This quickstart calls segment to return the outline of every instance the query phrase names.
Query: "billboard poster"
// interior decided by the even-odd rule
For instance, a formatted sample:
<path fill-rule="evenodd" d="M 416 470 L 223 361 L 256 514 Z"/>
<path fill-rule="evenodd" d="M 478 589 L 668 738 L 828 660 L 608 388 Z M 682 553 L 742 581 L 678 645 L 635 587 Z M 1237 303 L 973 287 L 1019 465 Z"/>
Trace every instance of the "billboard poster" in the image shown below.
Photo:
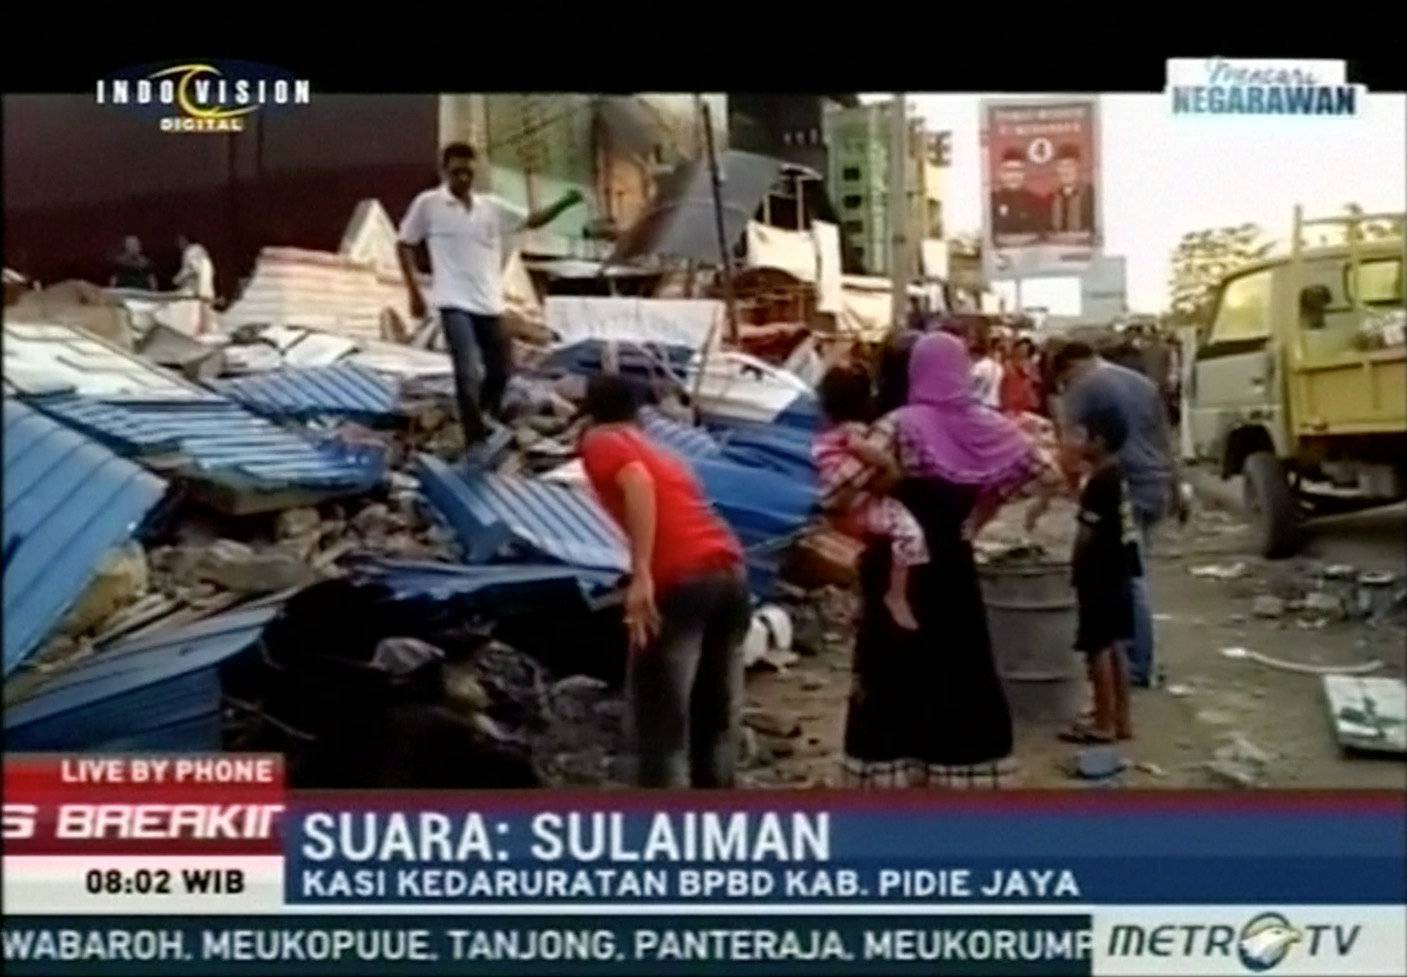
<path fill-rule="evenodd" d="M 1079 273 L 1101 248 L 1102 234 L 1097 103 L 1091 99 L 984 102 L 982 109 L 985 162 L 983 169 L 984 203 L 983 221 L 992 278 Z"/>

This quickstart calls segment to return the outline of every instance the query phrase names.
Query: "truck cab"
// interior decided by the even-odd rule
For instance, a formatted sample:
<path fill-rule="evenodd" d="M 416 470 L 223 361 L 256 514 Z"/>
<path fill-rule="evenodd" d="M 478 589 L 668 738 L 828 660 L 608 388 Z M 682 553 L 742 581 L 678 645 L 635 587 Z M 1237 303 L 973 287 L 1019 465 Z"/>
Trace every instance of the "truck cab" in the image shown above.
<path fill-rule="evenodd" d="M 1218 464 L 1223 478 L 1244 475 L 1246 503 L 1259 535 L 1262 554 L 1287 556 L 1297 548 L 1301 515 L 1328 496 L 1369 504 L 1401 498 L 1407 490 L 1407 353 L 1403 338 L 1403 215 L 1362 215 L 1306 221 L 1296 209 L 1291 254 L 1240 268 L 1220 284 L 1209 321 L 1201 326 L 1185 384 L 1184 423 L 1189 425 L 1194 456 Z M 1327 225 L 1341 231 L 1345 243 L 1306 248 L 1302 237 L 1307 227 Z M 1368 226 L 1395 227 L 1398 233 L 1368 237 Z"/>

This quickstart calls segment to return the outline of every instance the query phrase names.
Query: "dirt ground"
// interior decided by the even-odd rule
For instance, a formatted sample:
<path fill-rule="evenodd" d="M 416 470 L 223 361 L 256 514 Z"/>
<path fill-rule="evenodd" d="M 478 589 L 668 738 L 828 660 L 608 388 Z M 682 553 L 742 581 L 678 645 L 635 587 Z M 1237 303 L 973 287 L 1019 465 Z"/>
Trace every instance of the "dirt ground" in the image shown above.
<path fill-rule="evenodd" d="M 1150 562 L 1160 686 L 1134 693 L 1135 740 L 1118 747 L 1127 764 L 1124 773 L 1103 781 L 1080 780 L 1066 770 L 1078 748 L 1059 742 L 1053 704 L 1081 704 L 1078 683 L 1008 683 L 1024 786 L 1042 788 L 1368 788 L 1407 789 L 1407 762 L 1342 753 L 1335 741 L 1320 679 L 1223 656 L 1222 649 L 1237 646 L 1300 664 L 1342 666 L 1380 659 L 1379 676 L 1402 677 L 1407 658 L 1401 615 L 1374 625 L 1357 620 L 1318 622 L 1318 615 L 1291 609 L 1274 618 L 1259 618 L 1252 607 L 1258 595 L 1293 598 L 1312 588 L 1326 562 L 1352 562 L 1358 569 L 1394 571 L 1400 589 L 1403 570 L 1403 513 L 1399 510 L 1336 518 L 1316 529 L 1301 558 L 1273 563 L 1254 557 L 1245 527 L 1232 514 L 1204 508 L 1184 527 L 1163 527 Z M 753 672 L 747 682 L 752 731 L 742 784 L 757 787 L 834 786 L 850 678 L 849 645 L 839 634 L 783 672 Z M 1191 568 L 1244 564 L 1244 575 L 1231 581 L 1193 576 Z M 1230 748 L 1235 767 L 1252 775 L 1240 781 L 1207 768 Z M 1053 527 L 1070 515 L 1057 509 L 1047 518 Z"/>

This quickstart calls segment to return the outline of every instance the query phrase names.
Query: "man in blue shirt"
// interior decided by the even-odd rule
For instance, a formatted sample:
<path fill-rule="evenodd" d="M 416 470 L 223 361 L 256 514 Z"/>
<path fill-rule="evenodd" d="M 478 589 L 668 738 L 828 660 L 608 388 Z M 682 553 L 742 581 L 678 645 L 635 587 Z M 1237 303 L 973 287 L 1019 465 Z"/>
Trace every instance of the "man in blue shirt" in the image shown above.
<path fill-rule="evenodd" d="M 1181 519 L 1185 514 L 1179 488 L 1180 474 L 1174 450 L 1164 400 L 1157 386 L 1139 372 L 1102 360 L 1086 342 L 1069 342 L 1055 351 L 1052 370 L 1061 394 L 1062 433 L 1070 418 L 1085 416 L 1098 409 L 1116 410 L 1127 426 L 1127 439 L 1118 453 L 1118 463 L 1127 484 L 1140 537 L 1142 562 L 1147 565 L 1153 527 L 1172 509 Z M 1154 634 L 1147 573 L 1133 581 L 1134 639 L 1129 654 L 1131 684 L 1149 688 L 1153 680 Z"/>

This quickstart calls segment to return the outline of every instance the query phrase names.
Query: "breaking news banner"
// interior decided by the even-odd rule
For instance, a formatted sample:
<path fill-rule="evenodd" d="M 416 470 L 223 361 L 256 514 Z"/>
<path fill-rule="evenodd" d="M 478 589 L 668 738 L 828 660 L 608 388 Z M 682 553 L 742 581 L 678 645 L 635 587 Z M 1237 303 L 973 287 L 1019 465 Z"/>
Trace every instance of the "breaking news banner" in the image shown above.
<path fill-rule="evenodd" d="M 287 791 L 278 755 L 8 756 L 4 768 L 4 957 L 7 974 L 339 975 L 494 974 L 976 974 L 1398 974 L 1406 969 L 1403 878 L 1407 818 L 1399 796 L 1387 793 L 1219 795 L 1015 793 L 989 796 L 894 792 L 882 798 L 853 793 L 721 794 L 364 793 Z"/>

